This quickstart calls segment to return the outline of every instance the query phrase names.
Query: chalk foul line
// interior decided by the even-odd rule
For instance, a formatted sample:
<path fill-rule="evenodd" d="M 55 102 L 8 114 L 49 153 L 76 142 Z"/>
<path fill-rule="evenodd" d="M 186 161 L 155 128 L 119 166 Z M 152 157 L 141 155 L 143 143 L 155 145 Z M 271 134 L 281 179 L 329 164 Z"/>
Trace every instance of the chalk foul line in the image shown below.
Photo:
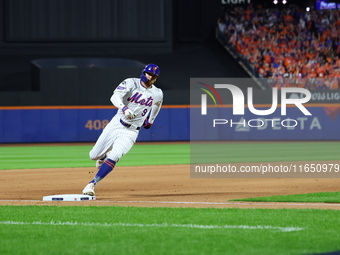
<path fill-rule="evenodd" d="M 39 225 L 62 226 L 86 226 L 109 227 L 148 227 L 183 228 L 206 229 L 238 229 L 261 230 L 270 230 L 278 232 L 285 232 L 300 231 L 306 229 L 299 227 L 283 227 L 263 225 L 257 225 L 253 226 L 247 225 L 209 225 L 187 224 L 170 224 L 164 223 L 160 224 L 156 223 L 149 224 L 135 223 L 97 223 L 89 222 L 85 223 L 75 222 L 63 222 L 57 221 L 43 222 L 39 221 L 35 222 L 27 222 L 5 221 L 0 221 L 0 225 Z"/>

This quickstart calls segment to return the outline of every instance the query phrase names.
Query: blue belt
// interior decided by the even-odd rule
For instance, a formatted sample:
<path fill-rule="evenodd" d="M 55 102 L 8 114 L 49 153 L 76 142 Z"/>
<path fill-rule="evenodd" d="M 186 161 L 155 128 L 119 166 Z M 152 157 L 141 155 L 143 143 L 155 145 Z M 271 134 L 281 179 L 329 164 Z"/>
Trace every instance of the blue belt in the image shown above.
<path fill-rule="evenodd" d="M 130 126 L 132 125 L 125 122 L 121 119 L 120 118 L 120 123 L 124 126 L 128 128 L 132 127 Z M 140 127 L 137 127 L 136 130 L 140 130 Z"/>

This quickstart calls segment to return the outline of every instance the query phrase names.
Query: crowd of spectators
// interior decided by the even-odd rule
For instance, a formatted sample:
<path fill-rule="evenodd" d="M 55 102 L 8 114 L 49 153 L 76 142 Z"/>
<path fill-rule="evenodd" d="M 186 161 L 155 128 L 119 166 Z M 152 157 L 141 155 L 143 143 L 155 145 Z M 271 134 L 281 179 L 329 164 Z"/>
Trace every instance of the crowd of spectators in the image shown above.
<path fill-rule="evenodd" d="M 264 8 L 260 6 L 254 7 L 250 5 L 246 8 L 240 7 L 228 8 L 224 8 L 222 17 L 218 19 L 218 29 L 225 43 L 231 46 L 234 51 L 256 71 L 259 77 L 268 78 L 272 83 L 271 85 L 279 88 L 283 86 L 295 86 L 305 87 L 309 89 L 318 89 L 322 88 L 339 89 L 340 65 L 340 11 L 337 10 L 307 11 L 295 5 L 291 5 L 281 9 L 277 8 Z"/>

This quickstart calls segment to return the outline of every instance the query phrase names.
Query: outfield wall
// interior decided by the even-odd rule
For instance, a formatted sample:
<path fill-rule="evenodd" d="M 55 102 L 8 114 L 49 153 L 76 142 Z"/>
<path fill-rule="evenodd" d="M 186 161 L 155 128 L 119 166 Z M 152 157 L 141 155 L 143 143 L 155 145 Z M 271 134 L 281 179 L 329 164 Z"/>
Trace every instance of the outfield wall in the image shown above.
<path fill-rule="evenodd" d="M 0 143 L 30 143 L 53 142 L 95 142 L 102 130 L 115 114 L 117 109 L 107 106 L 77 106 L 63 107 L 0 107 Z M 189 140 L 189 108 L 184 108 L 168 107 L 164 106 L 152 128 L 148 130 L 142 129 L 139 136 L 138 141 L 184 141 Z"/>
<path fill-rule="evenodd" d="M 60 107 L 0 107 L 0 143 L 31 143 L 54 142 L 95 142 L 105 125 L 112 117 L 117 110 L 108 106 L 62 106 Z M 340 104 L 327 104 L 307 107 L 313 115 L 301 118 L 297 114 L 293 113 L 299 123 L 294 129 L 284 127 L 278 122 L 274 125 L 270 122 L 264 126 L 256 128 L 244 126 L 239 124 L 231 127 L 227 125 L 220 125 L 215 128 L 211 128 L 211 122 L 192 121 L 192 136 L 195 136 L 195 130 L 200 130 L 205 129 L 211 134 L 209 137 L 213 140 L 217 140 L 221 139 L 228 140 L 322 140 L 340 140 L 340 118 L 338 114 L 340 108 Z M 152 128 L 148 130 L 142 129 L 137 141 L 190 141 L 190 115 L 199 114 L 200 108 L 195 108 L 190 110 L 189 106 L 164 106 L 156 120 Z M 231 106 L 226 106 L 224 115 L 218 117 L 229 119 L 232 117 L 232 110 Z M 279 107 L 276 112 L 269 118 L 282 118 Z M 234 122 L 242 122 L 241 117 L 233 117 Z M 254 119 L 246 113 L 243 117 L 246 120 L 250 118 Z M 255 125 L 254 120 L 251 125 Z"/>

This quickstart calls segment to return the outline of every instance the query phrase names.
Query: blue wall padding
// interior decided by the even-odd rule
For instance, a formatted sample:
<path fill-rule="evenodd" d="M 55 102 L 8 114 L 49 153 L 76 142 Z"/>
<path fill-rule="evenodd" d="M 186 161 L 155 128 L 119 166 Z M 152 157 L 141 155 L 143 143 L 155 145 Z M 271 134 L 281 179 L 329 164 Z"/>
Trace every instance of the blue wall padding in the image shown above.
<path fill-rule="evenodd" d="M 18 109 L 0 110 L 0 143 L 20 143 L 61 142 L 92 142 L 96 141 L 105 125 L 116 113 L 116 109 L 106 109 L 95 108 L 91 109 Z M 189 140 L 189 108 L 163 108 L 158 116 L 152 128 L 146 130 L 142 128 L 137 141 L 184 141 Z"/>
<path fill-rule="evenodd" d="M 232 119 L 236 122 L 243 118 L 247 120 L 261 117 L 255 116 L 246 109 L 244 116 L 233 116 L 232 108 L 223 108 L 215 110 L 208 108 L 208 115 L 202 116 L 199 108 L 163 108 L 159 114 L 153 126 L 147 130 L 142 128 L 137 141 L 180 141 L 199 140 L 310 140 L 340 140 L 340 120 L 338 116 L 339 109 L 323 107 L 308 107 L 313 116 L 301 116 L 299 109 L 289 108 L 289 118 L 295 119 L 302 118 L 307 118 L 303 123 L 299 120 L 299 124 L 293 131 L 284 127 L 274 128 L 269 125 L 264 129 L 254 128 L 245 128 L 235 125 L 224 125 L 212 126 L 212 119 Z M 94 107 L 89 109 L 80 108 L 68 109 L 0 109 L 0 143 L 30 143 L 53 142 L 95 142 L 106 124 L 116 113 L 116 109 L 98 108 Z M 280 107 L 271 115 L 263 118 L 287 118 L 280 115 Z M 313 121 L 319 124 L 313 127 Z"/>

